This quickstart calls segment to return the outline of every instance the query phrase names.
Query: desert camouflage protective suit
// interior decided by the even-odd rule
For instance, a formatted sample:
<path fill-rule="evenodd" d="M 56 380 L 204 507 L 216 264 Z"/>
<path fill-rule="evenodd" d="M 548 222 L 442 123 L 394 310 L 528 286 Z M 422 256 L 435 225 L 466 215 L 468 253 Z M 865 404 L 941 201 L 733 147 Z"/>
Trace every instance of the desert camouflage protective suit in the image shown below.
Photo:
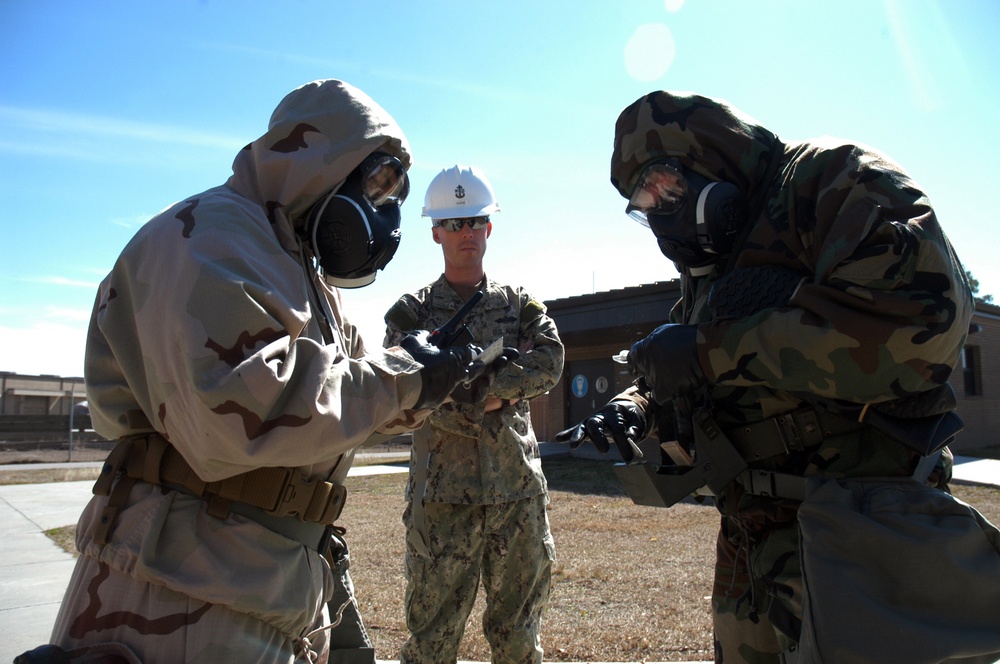
<path fill-rule="evenodd" d="M 311 479 L 342 483 L 358 446 L 375 433 L 407 430 L 418 424 L 408 411 L 421 392 L 420 365 L 401 349 L 367 348 L 342 311 L 338 292 L 318 277 L 297 234 L 311 205 L 338 185 L 370 153 L 378 148 L 410 164 L 407 140 L 389 115 L 361 91 L 334 79 L 310 83 L 290 93 L 273 112 L 267 132 L 238 153 L 229 182 L 170 206 L 147 223 L 127 245 L 98 292 L 87 343 L 85 369 L 88 397 L 96 431 L 111 439 L 143 433 L 129 422 L 144 420 L 170 442 L 202 480 L 212 482 L 262 467 L 289 466 Z M 325 661 L 333 639 L 330 661 L 375 661 L 353 599 L 346 548 L 333 541 L 332 564 L 315 548 L 286 537 L 237 512 L 220 519 L 206 513 L 206 502 L 190 494 L 139 481 L 132 489 L 106 546 L 94 540 L 107 497 L 95 495 L 78 522 L 77 545 L 81 554 L 54 627 L 52 642 L 65 648 L 110 641 L 127 644 L 145 662 L 260 662 Z M 340 627 L 302 639 L 308 632 L 325 624 L 347 602 Z"/>
<path fill-rule="evenodd" d="M 504 286 L 485 277 L 485 296 L 464 319 L 477 344 L 485 347 L 500 337 L 506 347 L 518 348 L 520 354 L 493 383 L 489 394 L 511 402 L 497 410 L 485 413 L 485 404 L 444 404 L 414 434 L 404 518 L 407 536 L 406 563 L 407 586 L 405 607 L 410 637 L 401 650 L 400 662 L 418 664 L 454 662 L 481 578 L 488 598 L 482 626 L 495 662 L 542 662 L 540 639 L 541 616 L 549 595 L 554 548 L 546 511 L 548 495 L 536 438 L 531 424 L 529 401 L 551 389 L 559 381 L 565 353 L 556 328 L 543 305 L 520 287 Z M 440 328 L 465 304 L 443 276 L 415 293 L 402 296 L 386 315 L 387 331 L 384 345 L 395 345 L 409 330 Z"/>
<path fill-rule="evenodd" d="M 785 414 L 814 405 L 855 420 L 867 406 L 889 412 L 912 397 L 944 387 L 964 345 L 973 306 L 966 275 L 936 219 L 928 198 L 899 166 L 869 147 L 827 139 L 789 144 L 723 102 L 685 93 L 653 92 L 626 108 L 618 119 L 611 168 L 611 182 L 627 200 L 645 164 L 668 156 L 706 177 L 736 184 L 748 203 L 747 229 L 733 256 L 702 276 L 683 275 L 684 295 L 671 313 L 671 322 L 697 325 L 697 354 L 708 384 L 691 397 L 695 408 L 708 408 L 723 430 Z M 716 662 L 779 662 L 779 654 L 798 640 L 803 613 L 796 500 L 750 495 L 735 481 L 715 499 L 722 517 L 712 602 L 716 637 Z M 868 425 L 824 439 L 818 446 L 750 463 L 750 467 L 825 478 L 911 475 L 919 454 Z M 751 302 L 771 287 L 765 277 L 774 266 L 795 275 L 796 288 L 777 303 L 756 307 Z M 635 386 L 617 397 L 637 401 L 653 419 L 657 406 Z M 942 487 L 950 478 L 950 454 L 932 476 Z M 924 416 L 954 409 L 954 403 L 941 398 Z M 671 437 L 669 419 L 661 420 L 661 439 Z M 726 277 L 741 273 L 742 280 L 726 285 Z M 887 643 L 907 637 L 884 635 Z M 880 631 L 869 624 L 858 629 Z"/>

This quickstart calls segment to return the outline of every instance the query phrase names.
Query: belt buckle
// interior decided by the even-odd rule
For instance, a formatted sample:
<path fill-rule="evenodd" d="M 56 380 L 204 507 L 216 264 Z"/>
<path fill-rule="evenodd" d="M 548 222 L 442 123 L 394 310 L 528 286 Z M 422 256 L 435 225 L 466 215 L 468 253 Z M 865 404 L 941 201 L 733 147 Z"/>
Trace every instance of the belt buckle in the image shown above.
<path fill-rule="evenodd" d="M 739 480 L 746 490 L 749 493 L 766 497 L 778 497 L 774 479 L 774 473 L 766 470 L 748 469 L 739 475 Z"/>
<path fill-rule="evenodd" d="M 277 493 L 275 506 L 267 512 L 275 516 L 297 516 L 303 521 L 313 498 L 313 491 L 316 486 L 316 481 L 308 481 L 294 475 L 290 470 L 285 477 L 281 487 Z"/>
<path fill-rule="evenodd" d="M 790 413 L 777 416 L 771 419 L 776 425 L 781 441 L 786 453 L 797 451 L 802 451 L 804 448 L 801 442 L 798 430 L 792 414 Z"/>
<path fill-rule="evenodd" d="M 823 434 L 816 411 L 812 409 L 804 409 L 772 418 L 776 425 L 786 452 L 798 452 L 819 444 L 823 438 Z"/>

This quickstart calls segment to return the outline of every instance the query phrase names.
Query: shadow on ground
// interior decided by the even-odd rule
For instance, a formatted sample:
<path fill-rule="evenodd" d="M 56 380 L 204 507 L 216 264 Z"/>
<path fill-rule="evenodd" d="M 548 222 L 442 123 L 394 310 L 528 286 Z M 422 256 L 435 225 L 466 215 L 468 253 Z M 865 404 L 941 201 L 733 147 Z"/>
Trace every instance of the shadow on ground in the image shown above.
<path fill-rule="evenodd" d="M 625 490 L 613 470 L 614 462 L 606 461 L 562 458 L 548 459 L 543 458 L 542 465 L 550 490 L 563 491 L 580 494 L 599 495 L 611 497 L 626 497 Z"/>

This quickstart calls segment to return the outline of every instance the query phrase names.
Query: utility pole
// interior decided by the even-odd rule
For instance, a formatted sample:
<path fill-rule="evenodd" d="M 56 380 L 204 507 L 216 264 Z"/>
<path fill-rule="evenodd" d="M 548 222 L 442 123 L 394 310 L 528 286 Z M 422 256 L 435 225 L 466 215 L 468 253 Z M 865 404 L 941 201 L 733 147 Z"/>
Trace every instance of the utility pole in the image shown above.
<path fill-rule="evenodd" d="M 72 462 L 73 450 L 74 413 L 75 409 L 75 401 L 74 403 L 75 393 L 72 386 L 68 391 L 69 401 L 69 421 L 68 444 L 68 462 Z"/>

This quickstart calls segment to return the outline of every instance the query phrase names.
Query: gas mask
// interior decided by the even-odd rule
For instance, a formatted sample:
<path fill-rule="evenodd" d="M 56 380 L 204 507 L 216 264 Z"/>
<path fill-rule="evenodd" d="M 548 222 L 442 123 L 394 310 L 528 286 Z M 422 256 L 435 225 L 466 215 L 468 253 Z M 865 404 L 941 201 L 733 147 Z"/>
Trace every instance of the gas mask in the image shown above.
<path fill-rule="evenodd" d="M 690 170 L 681 168 L 672 160 L 655 162 L 644 169 L 634 190 L 626 211 L 631 217 L 652 229 L 662 253 L 669 259 L 684 268 L 693 269 L 705 268 L 714 264 L 720 257 L 730 253 L 746 222 L 746 211 L 741 191 L 732 183 L 712 181 Z"/>
<path fill-rule="evenodd" d="M 343 288 L 355 288 L 367 285 L 374 281 L 377 271 L 384 268 L 391 260 L 400 242 L 400 206 L 407 196 L 409 189 L 408 178 L 404 167 L 398 159 L 385 153 L 376 152 L 370 155 L 347 177 L 341 187 L 317 202 L 309 212 L 306 227 L 306 238 L 315 256 L 325 280 L 332 285 Z"/>

